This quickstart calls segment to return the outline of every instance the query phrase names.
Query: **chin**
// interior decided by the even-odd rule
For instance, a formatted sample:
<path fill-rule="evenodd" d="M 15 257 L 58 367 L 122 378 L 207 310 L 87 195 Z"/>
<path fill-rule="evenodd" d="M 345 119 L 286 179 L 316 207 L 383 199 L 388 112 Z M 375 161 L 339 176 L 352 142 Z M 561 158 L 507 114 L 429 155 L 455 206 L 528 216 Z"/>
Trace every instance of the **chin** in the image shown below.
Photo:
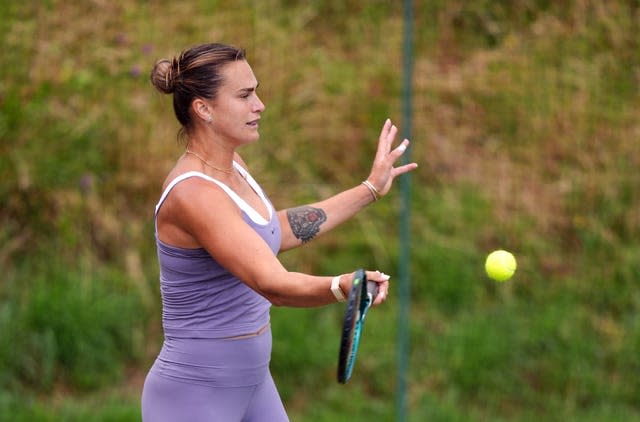
<path fill-rule="evenodd" d="M 256 142 L 259 140 L 260 136 L 258 133 L 256 133 L 251 136 L 247 136 L 244 141 L 243 144 L 251 144 Z"/>
<path fill-rule="evenodd" d="M 252 141 L 256 141 L 260 138 L 260 134 L 258 130 L 256 129 L 252 131 L 252 132 L 249 136 L 249 137 Z"/>

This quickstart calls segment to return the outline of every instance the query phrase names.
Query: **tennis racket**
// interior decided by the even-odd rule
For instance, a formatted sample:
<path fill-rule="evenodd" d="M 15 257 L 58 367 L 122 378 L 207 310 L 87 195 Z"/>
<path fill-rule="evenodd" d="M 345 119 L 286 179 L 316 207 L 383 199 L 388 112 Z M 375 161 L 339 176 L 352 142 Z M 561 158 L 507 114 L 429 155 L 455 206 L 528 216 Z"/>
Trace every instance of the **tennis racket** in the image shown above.
<path fill-rule="evenodd" d="M 355 272 L 352 287 L 348 296 L 347 305 L 345 313 L 339 353 L 337 377 L 339 383 L 346 384 L 351 377 L 356 362 L 356 358 L 366 315 L 378 292 L 378 283 L 367 281 L 364 270 L 360 269 Z"/>

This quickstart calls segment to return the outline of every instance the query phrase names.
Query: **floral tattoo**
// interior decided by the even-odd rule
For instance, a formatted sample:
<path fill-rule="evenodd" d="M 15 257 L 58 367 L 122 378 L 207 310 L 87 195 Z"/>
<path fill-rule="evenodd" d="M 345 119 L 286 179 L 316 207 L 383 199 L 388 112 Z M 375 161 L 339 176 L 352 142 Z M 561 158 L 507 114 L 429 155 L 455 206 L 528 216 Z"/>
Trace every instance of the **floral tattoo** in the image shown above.
<path fill-rule="evenodd" d="M 304 243 L 310 241 L 318 234 L 321 224 L 326 221 L 326 213 L 321 209 L 308 206 L 303 206 L 287 210 L 287 216 L 289 223 L 294 235 Z"/>

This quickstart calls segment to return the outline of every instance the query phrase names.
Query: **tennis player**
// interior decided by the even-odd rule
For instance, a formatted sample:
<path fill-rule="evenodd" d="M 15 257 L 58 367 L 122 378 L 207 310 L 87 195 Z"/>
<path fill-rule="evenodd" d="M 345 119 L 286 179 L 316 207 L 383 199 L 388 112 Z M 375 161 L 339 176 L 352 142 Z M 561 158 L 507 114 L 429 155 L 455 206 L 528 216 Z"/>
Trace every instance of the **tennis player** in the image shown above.
<path fill-rule="evenodd" d="M 393 167 L 410 142 L 406 140 L 391 149 L 398 129 L 388 120 L 384 123 L 370 174 L 361 184 L 320 202 L 278 211 L 252 176 L 237 150 L 258 140 L 260 119 L 265 107 L 258 95 L 258 82 L 242 50 L 224 44 L 204 44 L 188 49 L 172 59 L 157 61 L 151 73 L 152 84 L 161 92 L 172 95 L 175 115 L 181 126 L 179 136 L 186 148 L 166 178 L 161 196 L 155 208 L 156 245 L 160 269 L 164 343 L 146 378 L 142 394 L 142 417 L 145 422 L 288 421 L 287 415 L 269 370 L 272 339 L 268 314 L 271 306 L 311 307 L 325 305 L 342 299 L 351 286 L 353 274 L 318 276 L 288 271 L 277 258 L 278 252 L 299 246 L 333 229 L 388 192 L 395 177 L 417 168 L 415 163 Z M 379 282 L 379 292 L 374 303 L 381 304 L 388 295 L 388 276 L 376 271 L 367 271 L 367 279 Z"/>

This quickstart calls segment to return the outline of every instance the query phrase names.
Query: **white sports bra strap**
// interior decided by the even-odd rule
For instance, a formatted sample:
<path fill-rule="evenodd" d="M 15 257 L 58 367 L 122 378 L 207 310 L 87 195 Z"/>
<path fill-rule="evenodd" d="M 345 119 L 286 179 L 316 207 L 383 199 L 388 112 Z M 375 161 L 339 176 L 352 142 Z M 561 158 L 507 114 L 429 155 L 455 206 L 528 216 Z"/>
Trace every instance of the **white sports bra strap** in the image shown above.
<path fill-rule="evenodd" d="M 173 179 L 167 186 L 161 196 L 155 208 L 155 214 L 156 216 L 162 204 L 170 192 L 177 184 L 186 179 L 192 177 L 199 177 L 214 183 L 224 190 L 229 196 L 255 223 L 264 225 L 269 224 L 267 220 L 248 204 L 235 192 L 225 184 L 203 173 L 195 171 L 191 171 L 182 174 Z M 245 177 L 252 187 L 261 198 L 268 210 L 271 218 L 273 212 L 272 208 L 261 190 L 253 178 L 237 164 L 235 167 L 241 169 L 241 174 Z"/>

